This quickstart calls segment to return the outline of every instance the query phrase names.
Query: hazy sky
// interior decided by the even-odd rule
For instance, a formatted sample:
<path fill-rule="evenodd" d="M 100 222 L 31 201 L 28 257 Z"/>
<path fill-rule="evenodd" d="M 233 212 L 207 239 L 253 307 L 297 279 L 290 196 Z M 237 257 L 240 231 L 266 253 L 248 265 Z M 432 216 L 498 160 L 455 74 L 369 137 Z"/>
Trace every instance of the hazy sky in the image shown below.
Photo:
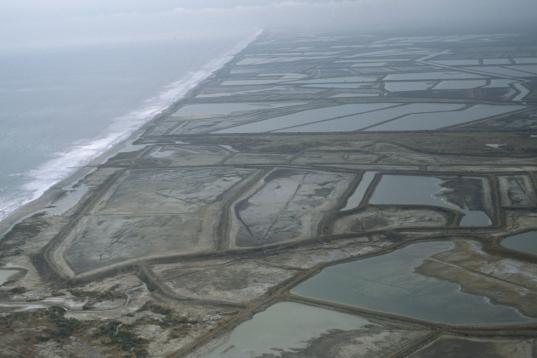
<path fill-rule="evenodd" d="M 366 32 L 385 30 L 429 29 L 434 28 L 456 30 L 473 26 L 474 30 L 503 31 L 517 25 L 531 26 L 537 22 L 537 0 L 358 0 L 352 1 L 304 0 L 88 0 L 5 0 L 0 11 L 0 47 L 19 47 L 147 40 L 152 39 L 182 37 L 194 38 L 208 36 L 224 36 L 228 34 L 247 33 L 256 28 L 269 28 L 274 27 L 305 31 L 348 30 Z"/>

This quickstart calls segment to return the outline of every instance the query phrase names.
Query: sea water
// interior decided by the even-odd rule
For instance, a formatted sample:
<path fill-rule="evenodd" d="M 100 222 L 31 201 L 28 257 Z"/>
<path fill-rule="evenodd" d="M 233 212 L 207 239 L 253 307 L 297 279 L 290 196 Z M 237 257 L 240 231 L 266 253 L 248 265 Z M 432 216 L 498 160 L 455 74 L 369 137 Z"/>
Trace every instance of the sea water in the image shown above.
<path fill-rule="evenodd" d="M 55 48 L 2 50 L 0 56 L 0 220 L 20 206 L 36 198 L 53 185 L 130 135 L 143 124 L 168 107 L 216 70 L 232 59 L 234 55 L 246 46 L 258 34 L 244 34 L 240 36 L 199 40 L 177 40 Z"/>

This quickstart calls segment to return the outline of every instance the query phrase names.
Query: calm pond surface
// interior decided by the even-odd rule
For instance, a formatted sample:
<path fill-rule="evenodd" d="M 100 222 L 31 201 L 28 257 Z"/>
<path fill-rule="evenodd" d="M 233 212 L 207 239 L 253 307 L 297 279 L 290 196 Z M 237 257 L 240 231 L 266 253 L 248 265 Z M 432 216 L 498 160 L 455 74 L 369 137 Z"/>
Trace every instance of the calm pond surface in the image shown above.
<path fill-rule="evenodd" d="M 342 76 L 344 77 L 321 78 L 317 79 L 305 80 L 294 82 L 300 84 L 312 84 L 333 83 L 337 83 L 360 82 L 373 82 L 377 80 L 377 76 Z"/>
<path fill-rule="evenodd" d="M 428 176 L 402 175 L 383 175 L 381 180 L 375 189 L 369 201 L 370 204 L 393 205 L 421 205 L 434 206 L 459 211 L 463 216 L 460 225 L 466 227 L 491 226 L 492 222 L 487 213 L 482 210 L 475 210 L 475 208 L 462 207 L 449 200 L 448 196 L 453 190 L 446 187 L 447 178 Z M 464 198 L 471 194 L 460 193 L 458 196 Z"/>
<path fill-rule="evenodd" d="M 349 197 L 346 202 L 346 206 L 340 210 L 345 211 L 352 210 L 358 207 L 362 201 L 366 192 L 374 178 L 375 178 L 376 172 L 365 172 L 362 177 L 358 185 L 354 191 Z"/>
<path fill-rule="evenodd" d="M 221 340 L 208 351 L 200 352 L 194 355 L 194 357 L 214 358 L 219 357 L 235 358 L 258 357 L 264 354 L 278 356 L 284 352 L 292 352 L 292 350 L 306 348 L 311 340 L 319 337 L 333 330 L 349 331 L 362 328 L 370 322 L 365 319 L 356 316 L 316 307 L 290 302 L 284 302 L 275 304 L 264 311 L 257 314 L 251 319 L 241 324 L 232 331 L 228 336 Z"/>
<path fill-rule="evenodd" d="M 0 269 L 0 286 L 7 282 L 11 277 L 17 273 L 17 271 L 15 270 L 10 270 Z"/>
<path fill-rule="evenodd" d="M 193 104 L 187 105 L 181 108 L 172 115 L 175 117 L 187 117 L 202 118 L 206 117 L 230 115 L 234 113 L 242 112 L 255 111 L 257 110 L 291 106 L 303 104 L 305 102 L 292 102 L 270 103 L 232 103 L 215 103 Z"/>
<path fill-rule="evenodd" d="M 436 83 L 433 81 L 397 81 L 395 82 L 385 82 L 385 89 L 390 92 L 407 91 L 413 91 L 426 90 Z"/>
<path fill-rule="evenodd" d="M 487 80 L 448 80 L 446 81 L 442 81 L 432 89 L 439 90 L 449 90 L 470 89 L 480 87 L 487 85 Z"/>
<path fill-rule="evenodd" d="M 343 116 L 348 116 L 354 114 L 380 109 L 395 105 L 394 103 L 365 103 L 361 104 L 351 104 L 334 106 L 322 108 L 307 110 L 291 114 L 239 126 L 222 130 L 215 133 L 257 133 L 274 131 L 283 128 L 300 125 L 322 120 Z"/>
<path fill-rule="evenodd" d="M 526 317 L 514 308 L 504 305 L 492 304 L 487 297 L 462 292 L 458 284 L 419 274 L 416 270 L 433 255 L 453 249 L 454 243 L 446 241 L 417 243 L 387 254 L 332 266 L 294 288 L 291 293 L 300 296 L 323 300 L 367 309 L 405 316 L 417 319 L 448 324 L 467 325 L 502 324 L 526 323 L 537 319 Z"/>
<path fill-rule="evenodd" d="M 412 104 L 394 106 L 390 108 L 381 109 L 369 112 L 321 122 L 313 123 L 286 129 L 282 129 L 277 132 L 328 132 L 351 131 L 355 131 L 393 119 L 414 113 L 445 111 L 450 111 L 460 109 L 465 106 L 458 104 L 428 103 L 414 103 Z"/>
<path fill-rule="evenodd" d="M 411 114 L 402 118 L 371 128 L 374 131 L 401 131 L 424 130 L 433 130 L 470 122 L 480 119 L 507 113 L 524 108 L 522 106 L 510 105 L 498 105 L 478 104 L 466 109 L 458 111 L 450 111 L 435 113 L 431 113 Z"/>
<path fill-rule="evenodd" d="M 510 236 L 501 241 L 501 245 L 509 249 L 537 256 L 537 231 L 531 231 L 519 234 Z"/>
<path fill-rule="evenodd" d="M 403 81 L 426 80 L 459 79 L 481 79 L 485 77 L 483 76 L 470 73 L 448 71 L 444 71 L 440 72 L 426 72 L 404 73 L 388 74 L 385 79 L 387 81 Z"/>

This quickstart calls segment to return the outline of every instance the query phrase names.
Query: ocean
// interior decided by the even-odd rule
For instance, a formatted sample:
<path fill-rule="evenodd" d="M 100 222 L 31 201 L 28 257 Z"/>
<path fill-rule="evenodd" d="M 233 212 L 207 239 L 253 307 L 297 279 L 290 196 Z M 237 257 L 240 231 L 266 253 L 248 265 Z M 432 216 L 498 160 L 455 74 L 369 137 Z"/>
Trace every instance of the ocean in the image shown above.
<path fill-rule="evenodd" d="M 50 187 L 126 138 L 142 125 L 176 101 L 197 84 L 226 63 L 255 37 L 246 33 L 243 37 L 232 37 L 198 40 L 176 40 L 84 46 L 78 47 L 1 50 L 0 59 L 0 220 L 22 205 L 39 197 Z"/>

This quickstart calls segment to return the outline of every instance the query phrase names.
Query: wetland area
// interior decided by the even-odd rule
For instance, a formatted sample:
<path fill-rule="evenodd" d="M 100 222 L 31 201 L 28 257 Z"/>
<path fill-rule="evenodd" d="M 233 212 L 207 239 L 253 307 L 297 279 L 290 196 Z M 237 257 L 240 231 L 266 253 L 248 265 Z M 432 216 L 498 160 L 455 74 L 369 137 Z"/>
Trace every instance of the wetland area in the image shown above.
<path fill-rule="evenodd" d="M 294 36 L 266 32 L 189 94 L 113 150 L 0 223 L 0 357 L 165 357 L 302 358 L 343 357 L 473 357 L 528 358 L 537 356 L 537 46 L 531 36 L 507 34 L 419 37 L 359 36 L 352 35 Z"/>

